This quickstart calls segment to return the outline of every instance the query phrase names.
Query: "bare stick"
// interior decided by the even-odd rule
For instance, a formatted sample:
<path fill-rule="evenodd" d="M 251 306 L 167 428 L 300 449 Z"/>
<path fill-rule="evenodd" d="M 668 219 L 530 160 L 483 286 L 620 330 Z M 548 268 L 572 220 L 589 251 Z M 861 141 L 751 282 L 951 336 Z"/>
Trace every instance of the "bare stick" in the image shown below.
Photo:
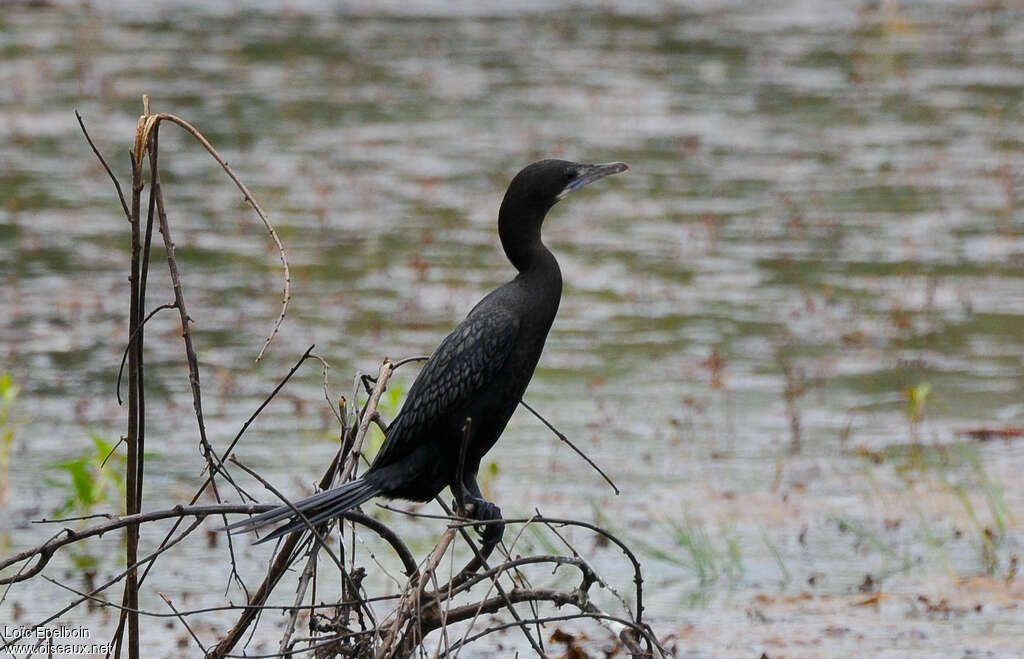
<path fill-rule="evenodd" d="M 632 614 L 630 606 L 615 588 L 611 587 L 608 583 L 598 577 L 596 573 L 583 558 L 581 553 L 566 539 L 564 535 L 557 530 L 550 522 L 544 521 L 544 525 L 557 537 L 561 540 L 564 545 L 571 551 L 573 556 L 584 562 L 594 575 L 594 577 L 602 587 L 608 589 L 622 605 L 624 610 Z M 542 517 L 539 510 L 535 509 L 537 516 Z"/>
<path fill-rule="evenodd" d="M 573 524 L 590 528 L 617 543 L 634 564 L 638 611 L 631 621 L 604 614 L 588 601 L 587 592 L 595 582 L 605 585 L 581 555 L 563 538 L 574 556 L 510 558 L 508 547 L 500 565 L 486 564 L 495 546 L 480 548 L 464 527 L 485 528 L 510 521 L 454 518 L 442 500 L 448 528 L 420 567 L 395 532 L 381 523 L 351 511 L 338 517 L 366 526 L 392 546 L 402 560 L 408 578 L 394 607 L 382 623 L 375 620 L 371 601 L 362 585 L 362 568 L 355 569 L 356 532 L 352 531 L 353 551 L 336 556 L 325 542 L 333 520 L 290 533 L 280 544 L 260 588 L 251 595 L 238 576 L 233 545 L 228 537 L 232 575 L 245 591 L 245 604 L 220 608 L 240 610 L 239 619 L 217 646 L 207 649 L 185 619 L 202 611 L 179 610 L 161 594 L 173 614 L 186 628 L 200 649 L 210 657 L 226 656 L 247 635 L 264 608 L 270 593 L 308 547 L 292 606 L 286 607 L 287 625 L 276 656 L 301 652 L 336 653 L 351 656 L 403 657 L 414 653 L 432 631 L 463 620 L 472 627 L 479 615 L 507 609 L 538 655 L 545 656 L 539 624 L 546 620 L 583 618 L 623 625 L 622 640 L 635 656 L 644 652 L 640 645 L 646 640 L 648 655 L 661 647 L 641 618 L 643 607 L 639 564 L 626 547 L 612 535 L 594 526 L 569 520 L 528 519 L 515 538 L 519 538 L 530 521 Z M 80 532 L 66 529 L 30 551 L 0 561 L 0 571 L 10 568 L 18 572 L 0 580 L 0 585 L 23 581 L 39 574 L 62 547 L 123 528 L 128 534 L 125 572 L 78 599 L 43 625 L 85 601 L 118 608 L 121 617 L 113 642 L 118 655 L 126 629 L 129 657 L 139 657 L 139 615 L 152 615 L 138 607 L 139 588 L 160 555 L 196 530 L 205 515 L 248 514 L 274 509 L 277 505 L 238 505 L 190 506 L 142 514 L 145 420 L 143 337 L 145 324 L 163 308 L 178 308 L 199 432 L 207 474 L 193 502 L 210 486 L 219 503 L 218 474 L 231 484 L 244 500 L 253 498 L 235 483 L 223 464 L 249 426 L 310 355 L 312 346 L 245 424 L 221 456 L 214 451 L 207 437 L 202 408 L 197 359 L 190 332 L 192 322 L 184 304 L 157 166 L 159 124 L 167 119 L 197 139 L 226 172 L 262 220 L 278 250 L 284 270 L 284 293 L 280 313 L 256 360 L 260 359 L 278 332 L 290 301 L 290 274 L 284 248 L 261 207 L 199 130 L 172 114 L 152 114 L 145 96 L 132 156 L 132 204 L 129 208 L 116 180 L 89 137 L 79 113 L 79 126 L 115 184 L 132 228 L 132 258 L 130 327 L 126 355 L 129 389 L 127 509 L 134 514 L 106 520 Z M 318 489 L 355 478 L 364 460 L 362 449 L 371 425 L 376 424 L 387 434 L 388 426 L 376 408 L 395 368 L 424 358 L 411 358 L 394 363 L 384 359 L 376 379 L 363 378 L 367 399 L 361 408 L 353 397 L 353 422 L 347 425 L 346 402 L 341 402 L 342 443 Z M 154 219 L 160 222 L 175 300 L 147 314 L 145 300 L 151 230 Z M 318 553 L 325 547 L 341 571 L 343 589 L 331 616 L 316 613 Z M 521 566 L 545 563 L 576 565 L 583 579 L 574 592 L 533 587 Z M 447 554 L 453 563 L 452 541 L 461 533 L 473 554 L 468 566 L 441 587 L 438 571 Z M 162 518 L 174 526 L 154 553 L 137 559 L 140 525 Z M 465 420 L 455 483 L 460 513 L 467 513 L 461 490 L 471 421 Z M 143 239 L 141 219 L 142 166 L 146 155 L 150 160 L 149 222 Z M 483 633 L 451 643 L 446 632 L 436 650 L 448 657 L 476 639 L 505 627 L 491 625 Z M 542 618 L 538 607 L 543 603 L 575 605 L 581 612 L 575 616 Z M 549 422 L 523 401 L 523 405 L 582 457 L 619 493 L 611 479 Z M 312 611 L 309 639 L 296 637 L 300 611 Z M 110 594 L 105 590 L 125 578 L 122 604 L 104 601 Z M 247 470 L 280 498 L 300 520 L 304 516 L 257 473 Z M 323 366 L 324 396 L 334 411 L 327 379 L 328 363 L 317 356 Z M 190 516 L 195 518 L 180 535 L 175 533 Z M 313 590 L 309 606 L 302 605 L 311 586 Z M 522 602 L 531 605 L 532 614 L 519 606 Z M 347 527 L 341 524 L 344 551 Z M 346 571 L 345 562 L 351 557 L 352 567 Z M 630 606 L 618 599 L 628 613 Z"/>
<path fill-rule="evenodd" d="M 291 612 L 279 645 L 279 651 L 283 656 L 287 655 L 292 636 L 301 610 L 301 606 L 306 590 L 315 570 L 318 554 L 315 550 L 311 550 L 309 554 L 308 559 L 299 579 L 294 606 Z"/>
<path fill-rule="evenodd" d="M 365 409 L 351 450 L 353 456 L 358 455 L 371 419 L 376 411 L 376 407 L 394 368 L 386 358 L 380 368 L 376 384 Z M 320 548 L 326 544 L 319 540 L 311 549 L 297 589 L 296 606 L 301 603 L 317 560 Z M 295 608 L 289 619 L 279 647 L 282 654 L 286 651 L 293 633 L 299 609 Z M 355 466 L 355 459 L 346 463 L 340 482 L 345 482 Z M 317 356 L 323 366 L 325 395 L 327 395 L 327 363 Z M 311 530 L 319 537 L 327 528 L 326 524 Z M 335 470 L 336 461 L 328 471 L 328 475 Z M 338 565 L 343 575 L 347 574 L 342 564 Z M 293 506 L 293 512 L 300 514 Z M 344 421 L 342 421 L 343 429 L 344 436 Z M 334 479 L 332 474 L 329 481 Z"/>
<path fill-rule="evenodd" d="M 123 210 L 127 219 L 131 222 L 131 215 L 120 184 L 118 180 L 94 143 L 85 127 L 83 119 L 76 108 L 74 113 L 85 137 L 92 150 L 111 179 L 115 187 Z"/>
<path fill-rule="evenodd" d="M 513 564 L 510 560 L 507 560 L 494 570 L 486 570 L 490 575 L 490 586 L 485 594 L 485 598 L 490 595 L 492 589 L 498 589 L 500 594 L 500 587 L 499 580 L 502 575 L 509 571 L 514 571 L 516 576 L 523 577 L 517 566 Z M 462 641 L 468 636 L 482 611 L 483 602 L 481 601 L 463 635 Z M 505 552 L 506 558 L 510 559 L 511 547 L 513 549 L 529 524 L 520 529 L 510 546 L 509 550 Z M 540 652 L 543 653 L 543 642 L 542 633 L 539 625 L 537 625 L 537 636 L 540 647 Z M 536 602 L 530 601 L 529 603 L 534 616 L 538 615 L 536 606 Z M 523 578 L 514 586 L 517 587 L 521 584 L 525 584 L 528 588 L 531 585 Z M 450 596 L 446 601 L 446 609 L 451 603 Z M 505 526 L 502 523 L 501 528 L 503 534 Z M 457 575 L 456 579 L 463 577 L 463 574 Z M 480 564 L 486 567 L 486 565 L 481 559 Z M 584 583 L 586 584 L 586 574 L 584 574 Z M 525 625 L 520 625 L 525 630 Z M 515 615 L 514 609 L 512 614 Z"/>
<path fill-rule="evenodd" d="M 155 618 L 173 618 L 194 616 L 227 611 L 236 611 L 245 609 L 248 605 L 238 605 L 230 604 L 220 606 L 204 607 L 169 613 L 146 610 L 141 608 L 137 610 L 140 616 Z M 120 605 L 75 588 L 43 574 L 41 578 L 61 588 L 79 596 L 83 596 L 88 600 L 99 607 L 121 609 Z M 311 605 L 300 605 L 301 609 L 315 613 L 320 609 L 336 608 L 340 605 L 351 604 L 355 602 L 345 601 L 338 603 Z M 258 608 L 265 611 L 289 611 L 292 607 L 288 605 L 272 605 L 268 604 Z M 401 596 L 396 594 L 369 598 L 364 601 L 371 602 L 397 600 Z"/>
<path fill-rule="evenodd" d="M 192 393 L 194 411 L 199 429 L 201 449 L 212 473 L 216 471 L 212 463 L 212 449 L 207 438 L 202 406 L 202 399 L 198 361 L 190 330 L 191 319 L 184 299 L 178 266 L 175 256 L 175 245 L 172 238 L 163 201 L 159 177 L 157 172 L 151 185 L 154 189 L 158 214 L 159 226 L 165 249 L 174 298 L 174 306 L 178 309 L 189 372 L 189 380 Z M 216 491 L 216 486 L 213 482 L 215 494 L 220 502 L 219 495 Z"/>
<path fill-rule="evenodd" d="M 613 489 L 617 496 L 621 492 L 607 474 L 602 470 L 581 450 L 577 447 L 562 433 L 557 429 L 533 408 L 522 399 L 520 403 L 546 425 L 557 437 L 571 448 L 596 470 Z"/>
<path fill-rule="evenodd" d="M 128 367 L 129 388 L 128 399 L 128 427 L 126 439 L 126 510 L 128 514 L 139 513 L 138 485 L 139 420 L 144 411 L 139 408 L 139 390 L 141 386 L 138 359 L 141 352 L 140 341 L 130 341 Z M 123 603 L 127 611 L 122 611 L 114 638 L 116 648 L 115 655 L 119 656 L 124 625 L 128 625 L 128 653 L 130 659 L 138 659 L 139 642 L 138 615 L 132 610 L 138 608 L 138 576 L 135 570 L 139 537 L 138 525 L 126 528 L 126 564 L 129 569 L 125 583 Z M 139 283 L 141 243 L 140 234 L 140 217 L 141 193 L 143 188 L 141 154 L 132 160 L 132 193 L 130 217 L 131 230 L 129 336 L 137 335 L 140 318 L 140 287 Z"/>
<path fill-rule="evenodd" d="M 146 423 L 144 360 L 143 344 L 144 340 L 146 297 L 155 207 L 155 187 L 151 187 L 149 196 L 146 228 L 141 253 L 141 260 L 139 276 L 136 337 L 137 365 L 139 385 L 138 394 L 138 406 L 139 412 L 138 431 L 137 464 L 136 468 L 137 510 L 141 510 L 143 497 Z M 157 178 L 157 162 L 159 130 L 154 129 L 148 148 L 151 170 L 151 182 Z"/>
<path fill-rule="evenodd" d="M 22 576 L 29 568 L 27 563 L 21 566 L 11 578 L 0 580 L 0 584 L 6 585 L 0 598 L 0 605 L 5 601 L 14 583 L 30 578 L 34 574 L 39 572 L 41 568 L 35 570 L 34 572 L 23 577 Z M 59 537 L 63 530 L 51 536 L 46 542 L 49 542 Z M 2 633 L 0 633 L 0 640 L 6 640 Z M 0 570 L 4 569 L 0 566 Z"/>
<path fill-rule="evenodd" d="M 330 367 L 327 361 L 323 358 L 317 355 L 311 355 L 311 357 L 319 361 L 322 366 L 323 379 L 322 386 L 325 398 L 334 416 L 342 426 L 342 436 L 344 436 L 346 422 L 343 417 L 343 413 L 336 409 L 335 404 L 336 401 L 332 401 L 330 391 L 330 386 L 328 378 L 328 372 Z M 343 396 L 339 401 L 344 401 Z"/>
<path fill-rule="evenodd" d="M 394 364 L 394 369 L 398 370 L 397 369 L 407 364 L 416 362 L 425 361 L 429 360 L 430 356 L 426 355 L 427 356 L 416 356 L 405 358 L 400 360 Z"/>
<path fill-rule="evenodd" d="M 144 475 L 146 417 L 143 336 L 145 323 L 144 312 L 154 214 L 154 187 L 150 191 L 144 243 L 140 245 L 140 197 L 143 186 L 142 177 L 142 158 L 132 158 L 133 179 L 130 223 L 131 231 L 131 277 L 130 334 L 127 349 L 129 356 L 129 431 L 126 438 L 127 454 L 126 490 L 134 489 L 133 493 L 126 491 L 126 510 L 130 513 L 140 512 L 142 506 Z M 139 640 L 138 617 L 134 611 L 122 609 L 115 638 L 115 644 L 119 655 L 122 628 L 127 620 L 129 636 L 129 657 L 136 659 L 139 655 Z M 133 569 L 125 582 L 124 602 L 126 609 L 137 609 L 139 584 L 137 573 Z M 146 146 L 151 166 L 151 182 L 156 179 L 159 128 L 153 130 Z M 134 564 L 139 540 L 137 527 L 128 527 L 126 544 L 127 562 L 129 566 Z M 148 114 L 148 99 L 144 98 L 144 112 Z"/>
<path fill-rule="evenodd" d="M 235 624 L 214 648 L 208 652 L 207 657 L 211 659 L 215 659 L 227 656 L 242 637 L 259 614 L 269 595 L 280 579 L 290 567 L 293 553 L 303 535 L 301 532 L 294 532 L 285 538 L 259 588 L 249 597 L 248 604 Z"/>
<path fill-rule="evenodd" d="M 485 545 L 481 548 L 479 556 L 474 554 L 467 563 L 450 582 L 451 587 L 456 587 L 479 571 L 483 565 L 479 558 L 488 559 L 498 544 L 494 544 Z M 481 523 L 469 521 L 460 516 L 434 515 L 409 511 L 378 503 L 380 508 L 411 517 L 418 517 L 445 520 L 450 522 L 455 521 L 472 525 Z M 502 520 L 492 520 L 493 523 L 501 523 Z M 435 497 L 435 501 L 441 502 L 440 497 Z"/>
<path fill-rule="evenodd" d="M 122 516 L 107 514 L 108 522 L 78 531 L 68 528 L 41 544 L 0 560 L 0 570 L 4 570 L 13 565 L 38 557 L 37 563 L 30 569 L 9 577 L 0 578 L 0 585 L 24 581 L 40 572 L 58 549 L 91 537 L 100 536 L 122 528 L 168 519 L 183 519 L 191 517 L 202 519 L 208 516 L 220 516 L 230 514 L 256 514 L 274 509 L 277 504 L 212 504 L 208 505 L 176 506 L 172 508 Z M 408 549 L 384 524 L 366 515 L 353 511 L 347 511 L 342 517 L 363 526 L 380 536 L 394 548 L 409 575 L 417 572 L 416 563 Z M 59 520 L 39 520 L 40 523 Z"/>
<path fill-rule="evenodd" d="M 240 462 L 233 455 L 229 460 L 238 466 L 251 476 L 255 478 L 285 505 L 291 509 L 293 515 L 303 521 L 309 531 L 320 544 L 324 546 L 333 561 L 342 572 L 344 569 L 342 562 L 333 551 L 328 547 L 323 533 L 307 519 L 303 513 L 297 509 L 291 501 L 265 479 L 253 470 Z"/>
<path fill-rule="evenodd" d="M 162 591 L 159 595 L 171 609 L 191 636 L 204 655 L 206 654 L 206 649 L 196 634 L 189 625 L 182 614 L 175 608 L 172 602 Z"/>
<path fill-rule="evenodd" d="M 175 308 L 175 302 L 163 304 L 153 309 L 142 321 L 134 334 L 131 334 L 123 352 L 115 388 L 119 406 L 123 404 L 120 394 L 121 382 L 128 354 L 137 335 L 151 318 L 158 312 L 162 310 Z"/>
<path fill-rule="evenodd" d="M 384 359 L 379 369 L 378 375 L 375 386 L 370 395 L 359 422 L 357 432 L 348 461 L 345 465 L 339 481 L 343 483 L 347 481 L 357 464 L 362 445 L 372 419 L 373 414 L 376 410 L 381 396 L 386 389 L 386 385 L 394 369 L 393 365 L 388 359 Z"/>
<path fill-rule="evenodd" d="M 285 273 L 285 284 L 284 299 L 281 313 L 272 333 L 267 339 L 259 354 L 260 357 L 276 333 L 284 317 L 290 295 L 290 279 L 289 268 L 284 250 L 275 230 L 253 196 L 237 177 L 227 164 L 199 131 L 183 120 L 172 115 L 154 115 L 150 113 L 148 96 L 143 96 L 144 111 L 138 122 L 135 144 L 132 154 L 133 169 L 138 169 L 137 163 L 141 165 L 141 160 L 149 142 L 150 134 L 156 132 L 159 122 L 163 119 L 168 119 L 182 127 L 200 142 L 225 170 L 242 192 L 247 200 L 260 216 L 278 249 Z M 179 307 L 179 312 L 183 317 L 182 321 L 183 335 L 189 332 L 189 317 L 183 307 Z M 210 476 L 193 499 L 193 503 L 208 484 L 212 485 L 216 496 L 219 501 L 219 495 L 216 491 L 216 485 Z M 210 467 L 210 457 L 209 444 L 203 435 L 204 449 L 204 453 Z M 205 434 L 200 410 L 197 415 L 201 430 L 201 435 Z M 156 199 L 162 210 L 162 195 L 157 194 Z M 233 551 L 232 540 L 228 537 L 229 549 L 233 557 Z M 159 186 L 158 177 L 154 176 L 154 188 Z M 193 385 L 193 392 L 195 395 L 197 380 Z M 232 573 L 237 579 L 237 574 L 233 567 Z M 155 176 L 157 170 L 153 162 Z M 239 491 L 239 495 L 245 496 L 243 492 Z M 165 249 L 167 240 L 165 233 Z M 230 476 L 224 475 L 230 481 Z M 151 565 L 146 570 L 147 575 Z M 245 590 L 245 585 L 239 582 Z M 130 219 L 132 214 L 128 213 Z"/>
<path fill-rule="evenodd" d="M 493 570 L 478 572 L 479 564 L 475 556 L 466 568 L 453 576 L 443 588 L 439 588 L 434 592 L 427 595 L 427 600 L 446 601 L 446 609 L 450 604 L 454 596 L 464 591 L 468 591 L 476 583 L 488 578 L 492 578 L 499 573 Z M 511 551 L 518 542 L 528 525 L 523 525 L 505 553 L 506 561 L 497 570 L 502 571 L 510 569 L 515 571 L 520 582 L 529 585 L 524 576 L 518 569 L 516 562 L 511 558 Z M 481 550 L 485 560 L 490 554 L 486 546 Z M 554 557 L 557 566 L 558 560 L 563 557 Z"/>

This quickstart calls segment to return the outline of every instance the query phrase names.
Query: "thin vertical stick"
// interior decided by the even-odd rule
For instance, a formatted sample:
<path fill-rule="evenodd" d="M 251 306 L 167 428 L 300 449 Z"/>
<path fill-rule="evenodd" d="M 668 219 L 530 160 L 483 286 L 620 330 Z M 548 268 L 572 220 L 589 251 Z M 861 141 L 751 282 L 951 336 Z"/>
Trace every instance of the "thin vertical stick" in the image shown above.
<path fill-rule="evenodd" d="M 126 512 L 130 515 L 139 513 L 138 487 L 139 423 L 142 414 L 139 408 L 140 397 L 139 364 L 140 344 L 138 327 L 141 317 L 139 309 L 140 295 L 140 254 L 141 250 L 140 219 L 141 195 L 143 187 L 141 159 L 132 158 L 132 192 L 130 226 L 131 230 L 131 257 L 129 337 L 136 337 L 130 346 L 128 372 L 129 378 L 126 477 Z M 129 571 L 126 577 L 123 601 L 126 610 L 122 610 L 122 621 L 126 617 L 128 633 L 128 659 L 139 659 L 138 576 L 135 569 L 139 539 L 139 526 L 133 525 L 126 528 L 126 566 Z M 119 654 L 121 643 L 119 624 L 117 649 Z"/>
<path fill-rule="evenodd" d="M 140 412 L 138 432 L 137 469 L 137 505 L 141 511 L 143 495 L 144 461 L 145 457 L 145 412 L 143 334 L 144 336 L 147 281 L 151 249 L 155 207 L 155 187 L 151 185 L 147 216 L 147 222 L 141 256 L 142 260 L 139 283 L 139 319 L 137 327 L 137 358 L 139 377 L 139 408 Z M 158 125 L 153 130 L 148 151 L 151 165 L 151 183 L 156 179 L 158 144 Z"/>

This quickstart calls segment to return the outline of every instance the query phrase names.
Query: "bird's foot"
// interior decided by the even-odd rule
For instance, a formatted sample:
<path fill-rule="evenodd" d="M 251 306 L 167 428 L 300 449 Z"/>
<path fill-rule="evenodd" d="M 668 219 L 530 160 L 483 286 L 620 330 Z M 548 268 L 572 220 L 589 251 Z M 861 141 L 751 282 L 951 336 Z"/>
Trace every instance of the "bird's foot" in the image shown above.
<path fill-rule="evenodd" d="M 491 548 L 501 540 L 505 527 L 504 523 L 496 520 L 502 520 L 502 515 L 500 507 L 493 503 L 480 498 L 466 498 L 466 515 L 475 520 L 491 522 L 487 524 L 479 524 L 474 527 L 479 536 L 482 543 L 486 548 Z"/>

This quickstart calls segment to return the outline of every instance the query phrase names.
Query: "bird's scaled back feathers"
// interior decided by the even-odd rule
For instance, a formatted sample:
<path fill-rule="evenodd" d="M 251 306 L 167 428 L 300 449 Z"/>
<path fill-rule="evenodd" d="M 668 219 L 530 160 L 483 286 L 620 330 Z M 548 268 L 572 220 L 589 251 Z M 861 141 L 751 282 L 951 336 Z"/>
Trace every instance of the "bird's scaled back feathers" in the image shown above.
<path fill-rule="evenodd" d="M 519 318 L 508 310 L 488 304 L 486 297 L 441 343 L 421 370 L 409 392 L 401 412 L 392 425 L 371 469 L 382 468 L 404 458 L 424 441 L 424 434 L 433 432 L 438 421 L 447 419 L 470 403 L 501 370 L 515 345 L 520 323 Z"/>

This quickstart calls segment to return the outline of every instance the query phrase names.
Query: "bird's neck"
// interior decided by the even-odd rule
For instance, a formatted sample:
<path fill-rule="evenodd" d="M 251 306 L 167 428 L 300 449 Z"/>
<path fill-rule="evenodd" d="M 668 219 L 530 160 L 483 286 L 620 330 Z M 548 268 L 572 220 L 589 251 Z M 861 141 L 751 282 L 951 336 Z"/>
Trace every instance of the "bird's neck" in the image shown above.
<path fill-rule="evenodd" d="M 510 212 L 503 203 L 499 216 L 499 234 L 502 246 L 508 259 L 517 270 L 523 275 L 537 271 L 544 271 L 553 268 L 557 271 L 558 267 L 552 254 L 543 243 L 541 237 L 541 226 L 547 210 Z"/>
<path fill-rule="evenodd" d="M 502 245 L 507 257 L 519 272 L 514 282 L 529 293 L 529 318 L 533 321 L 532 326 L 541 346 L 559 307 L 562 289 L 562 280 L 560 268 L 554 256 L 541 240 L 541 227 L 547 208 L 532 214 L 520 212 L 510 213 L 504 203 L 499 215 L 499 232 Z"/>

